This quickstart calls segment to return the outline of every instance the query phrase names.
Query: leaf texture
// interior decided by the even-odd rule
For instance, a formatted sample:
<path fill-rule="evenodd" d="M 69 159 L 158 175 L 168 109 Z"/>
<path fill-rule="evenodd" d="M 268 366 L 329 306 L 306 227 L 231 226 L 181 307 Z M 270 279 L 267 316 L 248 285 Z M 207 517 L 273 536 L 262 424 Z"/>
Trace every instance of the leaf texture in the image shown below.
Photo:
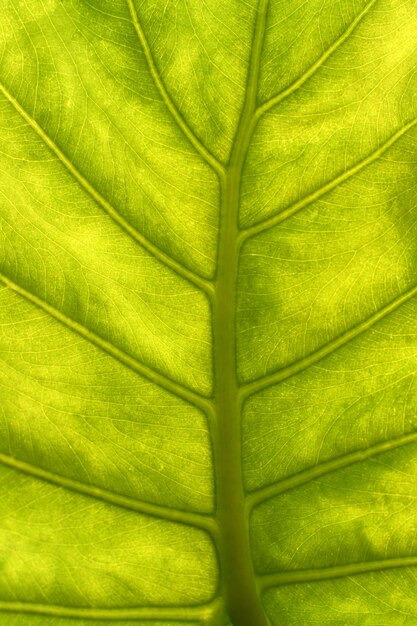
<path fill-rule="evenodd" d="M 413 626 L 416 622 L 417 334 L 416 212 L 417 82 L 417 8 L 413 0 L 0 0 L 0 626 L 129 626 L 269 626 L 319 625 Z"/>

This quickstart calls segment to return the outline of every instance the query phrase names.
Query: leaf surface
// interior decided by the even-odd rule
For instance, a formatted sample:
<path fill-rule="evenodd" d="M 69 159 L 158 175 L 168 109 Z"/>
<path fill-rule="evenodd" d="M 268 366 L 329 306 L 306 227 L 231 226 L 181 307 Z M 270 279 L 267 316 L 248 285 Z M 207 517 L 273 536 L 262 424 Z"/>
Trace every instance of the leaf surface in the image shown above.
<path fill-rule="evenodd" d="M 0 395 L 0 624 L 6 626 L 136 625 L 175 626 L 292 626 L 296 624 L 396 626 L 416 624 L 416 510 L 417 392 L 416 277 L 417 9 L 413 0 L 187 0 L 183 2 L 155 0 L 0 0 Z"/>

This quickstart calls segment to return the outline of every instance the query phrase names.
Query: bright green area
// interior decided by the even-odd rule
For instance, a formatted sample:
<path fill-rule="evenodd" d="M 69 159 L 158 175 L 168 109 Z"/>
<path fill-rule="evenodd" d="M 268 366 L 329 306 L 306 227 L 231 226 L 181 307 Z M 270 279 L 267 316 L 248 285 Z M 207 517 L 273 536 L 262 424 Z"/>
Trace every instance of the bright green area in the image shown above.
<path fill-rule="evenodd" d="M 302 626 L 414 626 L 417 622 L 417 462 L 417 203 L 417 6 L 411 0 L 0 0 L 0 626 L 147 626 Z"/>

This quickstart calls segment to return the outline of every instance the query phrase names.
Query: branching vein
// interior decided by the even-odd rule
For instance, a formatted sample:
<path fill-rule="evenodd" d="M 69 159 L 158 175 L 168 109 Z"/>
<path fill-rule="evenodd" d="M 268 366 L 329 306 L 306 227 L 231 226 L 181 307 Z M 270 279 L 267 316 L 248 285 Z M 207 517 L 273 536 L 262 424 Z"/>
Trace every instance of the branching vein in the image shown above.
<path fill-rule="evenodd" d="M 408 556 L 410 557 L 391 558 L 365 562 L 361 562 L 325 568 L 289 571 L 266 575 L 260 578 L 260 587 L 264 591 L 269 588 L 293 584 L 329 580 L 385 570 L 398 568 L 413 567 L 417 566 L 417 556 Z"/>
<path fill-rule="evenodd" d="M 107 489 L 84 483 L 43 469 L 0 452 L 0 463 L 15 470 L 22 472 L 28 475 L 77 493 L 91 497 L 109 504 L 157 518 L 192 526 L 206 531 L 213 535 L 217 534 L 215 520 L 203 514 L 179 510 L 164 506 L 145 502 L 132 497 L 122 495 Z"/>
<path fill-rule="evenodd" d="M 250 510 L 268 500 L 276 496 L 308 483 L 322 476 L 336 471 L 357 463 L 365 461 L 373 457 L 406 445 L 417 442 L 417 433 L 411 433 L 400 437 L 385 441 L 357 451 L 343 455 L 331 460 L 316 465 L 296 474 L 261 488 L 251 493 L 247 499 L 248 509 Z"/>
<path fill-rule="evenodd" d="M 139 232 L 105 199 L 76 167 L 36 121 L 27 112 L 2 84 L 0 84 L 0 91 L 7 100 L 15 109 L 32 129 L 36 132 L 39 137 L 54 154 L 72 176 L 89 195 L 109 216 L 117 225 L 137 243 L 138 243 L 164 265 L 206 293 L 211 296 L 213 292 L 213 287 L 210 281 L 203 278 L 176 261 L 164 252 Z"/>
<path fill-rule="evenodd" d="M 146 59 L 151 75 L 163 101 L 175 122 L 199 154 L 212 168 L 222 179 L 225 173 L 225 168 L 198 138 L 185 120 L 183 116 L 178 110 L 167 90 L 158 70 L 151 50 L 140 22 L 138 16 L 133 0 L 127 0 L 133 24 Z"/>
<path fill-rule="evenodd" d="M 379 310 L 367 319 L 309 355 L 301 359 L 282 369 L 242 386 L 240 391 L 242 398 L 246 398 L 270 386 L 283 381 L 303 371 L 347 344 L 354 339 L 369 329 L 378 322 L 417 295 L 417 285 L 410 289 Z"/>
<path fill-rule="evenodd" d="M 196 406 L 202 410 L 208 415 L 211 415 L 211 401 L 205 398 L 191 389 L 181 384 L 174 381 L 137 360 L 107 340 L 98 335 L 78 322 L 70 318 L 60 311 L 35 295 L 29 292 L 2 274 L 0 274 L 0 281 L 12 290 L 59 321 L 59 322 L 111 356 L 127 367 L 149 380 L 163 389 Z"/>
<path fill-rule="evenodd" d="M 28 614 L 50 616 L 61 618 L 70 618 L 88 620 L 129 621 L 146 620 L 144 621 L 165 620 L 175 620 L 187 622 L 198 620 L 207 621 L 212 617 L 216 608 L 214 603 L 206 605 L 183 607 L 142 607 L 120 608 L 99 608 L 60 606 L 13 601 L 0 601 L 0 612 Z"/>
<path fill-rule="evenodd" d="M 296 91 L 316 73 L 323 65 L 336 51 L 340 46 L 348 40 L 354 31 L 378 0 L 371 0 L 365 7 L 356 17 L 341 36 L 325 51 L 313 65 L 309 68 L 296 80 L 284 90 L 261 105 L 259 107 L 256 112 L 256 117 L 258 120 L 269 110 L 280 103 L 291 95 Z"/>
<path fill-rule="evenodd" d="M 417 117 L 398 130 L 383 144 L 365 158 L 330 181 L 309 195 L 283 210 L 278 214 L 262 221 L 242 231 L 240 237 L 241 244 L 248 239 L 271 228 L 280 224 L 300 211 L 314 203 L 373 163 L 379 158 L 401 138 L 409 131 L 417 125 Z"/>

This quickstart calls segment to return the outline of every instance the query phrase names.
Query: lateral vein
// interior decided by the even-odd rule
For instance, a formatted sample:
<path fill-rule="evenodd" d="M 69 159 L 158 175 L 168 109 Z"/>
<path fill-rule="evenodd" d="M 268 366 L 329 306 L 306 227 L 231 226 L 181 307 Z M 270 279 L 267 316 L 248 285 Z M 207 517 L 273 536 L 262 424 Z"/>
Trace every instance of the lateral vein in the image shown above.
<path fill-rule="evenodd" d="M 205 412 L 207 416 L 211 413 L 211 401 L 185 386 L 174 381 L 137 360 L 107 340 L 98 335 L 78 322 L 70 318 L 60 311 L 35 295 L 20 286 L 4 275 L 0 273 L 0 282 L 2 282 L 9 288 L 54 318 L 62 324 L 108 354 L 133 371 L 149 380 L 163 389 L 196 406 Z"/>
<path fill-rule="evenodd" d="M 142 48 L 152 77 L 160 95 L 165 105 L 178 126 L 199 154 L 206 162 L 218 175 L 222 179 L 225 174 L 225 167 L 208 149 L 198 138 L 177 108 L 168 92 L 157 67 L 151 50 L 143 29 L 140 23 L 137 11 L 132 0 L 127 0 L 128 5 L 133 25 Z"/>
<path fill-rule="evenodd" d="M 283 381 L 303 371 L 347 344 L 354 339 L 369 329 L 378 322 L 417 295 L 417 286 L 414 286 L 404 293 L 379 310 L 364 321 L 341 335 L 307 356 L 278 371 L 255 380 L 242 386 L 240 390 L 241 396 L 244 399 L 270 386 Z"/>
<path fill-rule="evenodd" d="M 403 136 L 417 124 L 417 117 L 398 130 L 383 144 L 377 149 L 365 158 L 312 193 L 273 216 L 255 224 L 241 231 L 240 236 L 240 245 L 250 238 L 280 224 L 303 209 L 309 206 L 357 174 L 362 170 L 377 160 Z"/>
<path fill-rule="evenodd" d="M 332 45 L 326 50 L 312 66 L 305 71 L 302 75 L 286 88 L 278 94 L 267 101 L 260 105 L 256 112 L 256 116 L 258 120 L 269 110 L 280 103 L 291 95 L 313 76 L 344 42 L 346 42 L 354 31 L 378 0 L 371 0 L 359 14 L 354 19 L 348 27 L 340 37 L 334 41 Z"/>
<path fill-rule="evenodd" d="M 90 485 L 43 469 L 0 452 L 0 463 L 6 466 L 36 478 L 69 490 L 121 508 L 145 514 L 153 517 L 194 527 L 215 534 L 216 528 L 214 520 L 209 516 L 202 514 L 174 509 L 164 506 L 150 503 L 117 493 L 94 485 Z"/>
<path fill-rule="evenodd" d="M 121 229 L 155 258 L 164 265 L 186 280 L 191 283 L 210 296 L 214 293 L 211 281 L 205 279 L 183 265 L 164 252 L 133 227 L 94 187 L 70 160 L 38 123 L 22 106 L 6 88 L 3 84 L 0 84 L 0 91 L 7 100 L 45 144 L 55 155 L 62 164 L 83 189 L 109 216 Z"/>
<path fill-rule="evenodd" d="M 322 568 L 303 570 L 288 571 L 265 575 L 260 577 L 260 586 L 263 591 L 270 588 L 287 585 L 328 580 L 391 569 L 417 566 L 417 556 L 394 558 L 354 563 L 326 568 Z"/>
<path fill-rule="evenodd" d="M 0 601 L 0 612 L 31 614 L 88 620 L 106 620 L 110 621 L 123 620 L 129 621 L 138 620 L 154 621 L 155 620 L 177 620 L 186 622 L 198 620 L 206 621 L 212 617 L 215 610 L 214 603 L 204 605 L 185 607 L 141 607 L 119 608 L 101 608 L 79 607 L 62 606 L 13 601 Z"/>
<path fill-rule="evenodd" d="M 362 449 L 340 456 L 329 461 L 323 462 L 298 473 L 256 490 L 250 493 L 247 499 L 247 505 L 249 510 L 276 496 L 287 492 L 300 486 L 307 484 L 315 479 L 357 463 L 363 462 L 376 456 L 404 446 L 413 443 L 417 442 L 417 433 L 410 433 L 404 436 L 384 441 Z"/>

